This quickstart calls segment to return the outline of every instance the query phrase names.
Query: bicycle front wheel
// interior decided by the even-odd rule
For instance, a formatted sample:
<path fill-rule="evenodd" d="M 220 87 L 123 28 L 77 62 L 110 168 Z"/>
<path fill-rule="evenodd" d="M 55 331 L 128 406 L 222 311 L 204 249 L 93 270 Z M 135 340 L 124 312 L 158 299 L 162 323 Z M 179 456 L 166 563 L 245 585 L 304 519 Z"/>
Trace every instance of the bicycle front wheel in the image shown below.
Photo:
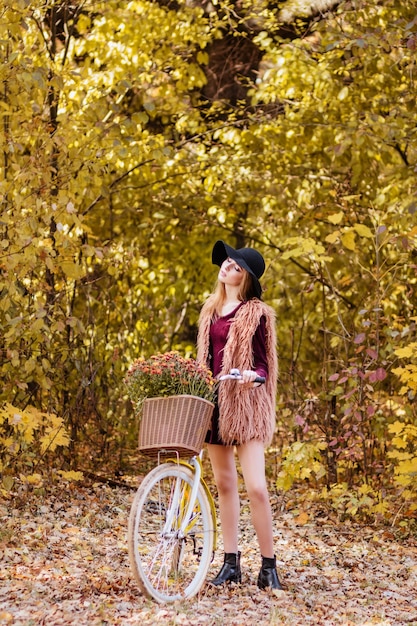
<path fill-rule="evenodd" d="M 190 509 L 189 503 L 194 479 L 194 472 L 187 466 L 169 461 L 153 469 L 144 479 L 137 492 L 132 505 L 129 519 L 128 536 L 129 558 L 134 575 L 142 592 L 146 595 L 160 602 L 169 602 L 193 596 L 199 591 L 204 583 L 212 557 L 215 528 L 208 496 L 200 482 L 195 501 Z"/>

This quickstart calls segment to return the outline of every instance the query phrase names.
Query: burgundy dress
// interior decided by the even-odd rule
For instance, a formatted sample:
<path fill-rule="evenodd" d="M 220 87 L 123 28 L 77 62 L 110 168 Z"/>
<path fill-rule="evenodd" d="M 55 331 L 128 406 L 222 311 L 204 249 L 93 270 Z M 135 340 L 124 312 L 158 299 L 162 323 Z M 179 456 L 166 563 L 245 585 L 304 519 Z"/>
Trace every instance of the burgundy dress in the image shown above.
<path fill-rule="evenodd" d="M 220 317 L 213 321 L 210 328 L 210 368 L 214 377 L 218 376 L 222 370 L 223 352 L 228 336 L 230 325 L 232 324 L 235 313 L 240 307 L 246 305 L 243 301 L 230 313 L 224 317 Z M 263 316 L 253 337 L 252 343 L 254 364 L 254 369 L 259 376 L 267 377 L 268 371 L 265 343 L 265 319 Z M 205 439 L 206 443 L 221 445 L 225 445 L 221 439 L 219 433 L 219 411 L 217 401 L 213 414 L 211 429 L 208 431 Z"/>

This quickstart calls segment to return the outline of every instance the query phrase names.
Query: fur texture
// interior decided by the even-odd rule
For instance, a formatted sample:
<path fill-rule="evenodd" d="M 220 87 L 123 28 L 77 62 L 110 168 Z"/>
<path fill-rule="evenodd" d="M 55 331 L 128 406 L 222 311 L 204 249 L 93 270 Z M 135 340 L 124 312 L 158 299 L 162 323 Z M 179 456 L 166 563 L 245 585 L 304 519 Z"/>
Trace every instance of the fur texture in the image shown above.
<path fill-rule="evenodd" d="M 275 426 L 275 409 L 278 369 L 276 345 L 275 314 L 274 310 L 259 299 L 252 299 L 238 310 L 231 324 L 227 341 L 224 349 L 222 374 L 228 373 L 232 368 L 244 369 L 253 369 L 252 338 L 263 315 L 266 321 L 266 351 L 269 373 L 265 384 L 257 387 L 247 387 L 235 381 L 227 381 L 219 385 L 218 401 L 219 405 L 219 427 L 220 435 L 226 446 L 235 442 L 242 444 L 252 440 L 261 440 L 266 446 L 271 442 Z M 209 334 L 211 319 L 208 310 L 208 300 L 201 310 L 197 343 L 197 358 L 201 363 L 209 364 Z"/>

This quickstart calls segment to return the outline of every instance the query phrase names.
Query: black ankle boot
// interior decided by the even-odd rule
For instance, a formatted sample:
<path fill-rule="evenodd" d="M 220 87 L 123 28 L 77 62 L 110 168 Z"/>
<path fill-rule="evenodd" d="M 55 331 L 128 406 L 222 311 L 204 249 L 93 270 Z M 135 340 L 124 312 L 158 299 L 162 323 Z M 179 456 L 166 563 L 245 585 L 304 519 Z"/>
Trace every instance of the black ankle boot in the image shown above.
<path fill-rule="evenodd" d="M 237 553 L 225 553 L 224 558 L 224 562 L 222 567 L 218 574 L 214 579 L 210 581 L 211 584 L 216 586 L 221 585 L 227 582 L 241 583 L 240 557 L 241 553 L 239 552 Z"/>
<path fill-rule="evenodd" d="M 261 569 L 259 573 L 257 584 L 260 589 L 264 589 L 268 588 L 281 590 L 282 588 L 278 576 L 276 568 L 276 560 L 275 556 L 272 558 L 267 558 L 262 556 L 262 565 Z"/>

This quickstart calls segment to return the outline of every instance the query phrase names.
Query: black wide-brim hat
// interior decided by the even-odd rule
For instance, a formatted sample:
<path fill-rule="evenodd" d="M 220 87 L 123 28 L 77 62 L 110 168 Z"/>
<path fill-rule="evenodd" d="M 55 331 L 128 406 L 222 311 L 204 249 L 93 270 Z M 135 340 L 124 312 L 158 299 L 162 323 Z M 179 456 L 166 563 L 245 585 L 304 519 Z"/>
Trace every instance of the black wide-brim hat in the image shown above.
<path fill-rule="evenodd" d="M 233 259 L 237 264 L 248 272 L 251 276 L 256 297 L 261 298 L 262 292 L 262 288 L 260 284 L 259 279 L 263 274 L 265 270 L 265 262 L 261 254 L 252 248 L 247 247 L 238 249 L 233 248 L 221 240 L 219 240 L 214 245 L 212 253 L 212 263 L 219 266 L 228 258 Z"/>

